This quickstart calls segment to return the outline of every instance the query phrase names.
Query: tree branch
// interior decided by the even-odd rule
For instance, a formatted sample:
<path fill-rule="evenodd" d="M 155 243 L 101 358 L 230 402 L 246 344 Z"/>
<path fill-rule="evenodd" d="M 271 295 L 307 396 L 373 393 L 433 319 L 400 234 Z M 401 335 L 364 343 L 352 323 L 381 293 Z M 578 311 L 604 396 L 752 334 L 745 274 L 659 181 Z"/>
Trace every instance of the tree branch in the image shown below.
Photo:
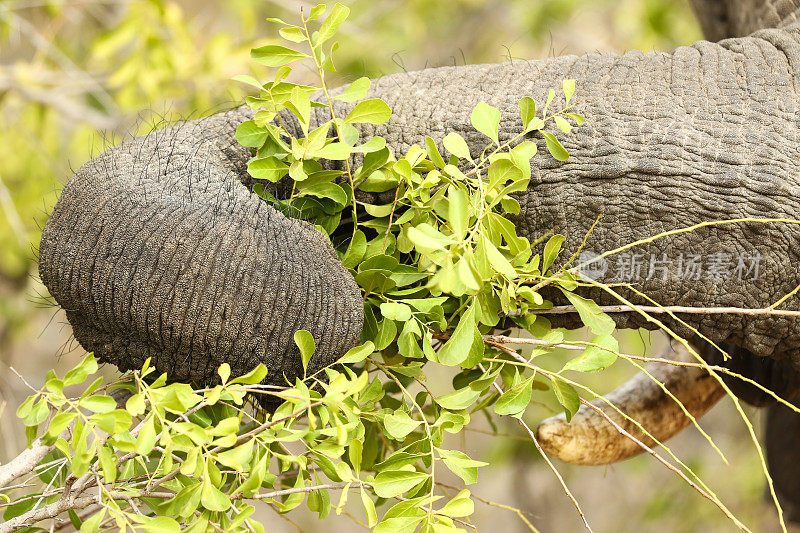
<path fill-rule="evenodd" d="M 709 308 L 685 306 L 638 306 L 634 307 L 626 305 L 609 305 L 607 306 L 599 306 L 600 310 L 606 313 L 619 313 L 643 311 L 649 313 L 660 314 L 671 313 L 694 314 L 727 314 L 784 316 L 800 318 L 800 311 L 776 309 L 771 307 L 763 308 L 714 307 Z M 577 307 L 572 306 L 557 306 L 547 309 L 532 309 L 524 313 L 520 311 L 509 312 L 506 316 L 519 316 L 523 314 L 557 314 L 578 313 Z"/>
<path fill-rule="evenodd" d="M 53 450 L 53 446 L 44 445 L 40 438 L 32 441 L 31 448 L 27 448 L 16 457 L 0 467 L 0 488 L 4 488 L 18 478 L 30 472 Z"/>

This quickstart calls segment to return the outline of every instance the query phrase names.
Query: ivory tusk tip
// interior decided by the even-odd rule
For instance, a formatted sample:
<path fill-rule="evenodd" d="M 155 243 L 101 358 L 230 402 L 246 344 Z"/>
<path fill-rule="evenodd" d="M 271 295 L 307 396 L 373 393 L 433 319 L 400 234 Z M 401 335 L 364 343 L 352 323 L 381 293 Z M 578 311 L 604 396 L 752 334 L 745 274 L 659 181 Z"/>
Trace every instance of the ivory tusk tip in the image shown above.
<path fill-rule="evenodd" d="M 585 443 L 575 437 L 575 433 L 569 425 L 563 413 L 543 420 L 536 429 L 536 437 L 545 453 L 549 456 L 566 463 L 580 465 L 587 465 L 598 464 L 586 455 Z"/>

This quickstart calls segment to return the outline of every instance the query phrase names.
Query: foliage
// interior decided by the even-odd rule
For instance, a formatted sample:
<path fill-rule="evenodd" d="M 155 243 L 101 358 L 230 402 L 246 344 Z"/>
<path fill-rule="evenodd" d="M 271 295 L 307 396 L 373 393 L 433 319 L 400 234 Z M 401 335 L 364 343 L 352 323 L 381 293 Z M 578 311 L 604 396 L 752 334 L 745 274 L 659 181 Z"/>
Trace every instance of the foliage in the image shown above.
<path fill-rule="evenodd" d="M 284 212 L 312 222 L 330 238 L 363 292 L 366 318 L 361 343 L 331 367 L 280 388 L 260 384 L 268 370 L 261 365 L 246 376 L 231 378 L 227 364 L 219 368 L 220 384 L 206 389 L 168 381 L 148 367 L 106 387 L 98 377 L 78 397 L 69 397 L 63 389 L 85 383 L 98 369 L 91 354 L 61 379 L 50 371 L 44 388 L 18 408 L 32 441 L 36 436 L 53 449 L 34 470 L 43 485 L 30 495 L 8 499 L 4 519 L 21 520 L 42 506 L 56 516 L 66 510 L 72 523 L 86 532 L 107 529 L 264 531 L 264 527 L 251 517 L 259 500 L 284 514 L 304 504 L 321 518 L 344 512 L 351 496 L 362 509 L 359 520 L 378 531 L 461 531 L 475 508 L 470 490 L 485 463 L 450 445 L 476 414 L 522 419 L 531 402 L 552 398 L 571 418 L 582 402 L 570 372 L 603 372 L 620 356 L 612 321 L 595 303 L 572 292 L 583 283 L 568 268 L 574 258 L 559 259 L 564 236 L 548 235 L 533 243 L 518 235 L 510 217 L 521 209 L 513 194 L 528 188 L 533 157 L 569 158 L 549 124 L 567 134 L 584 120 L 573 108 L 574 80 L 563 80 L 564 109 L 551 110 L 555 89 L 539 105 L 529 96 L 519 102 L 522 133 L 506 141 L 500 133 L 500 112 L 482 101 L 471 114 L 472 126 L 486 137 L 486 148 L 476 153 L 458 133 L 450 133 L 438 144 L 432 139 L 395 155 L 380 137 L 362 139 L 355 124 L 383 125 L 391 118 L 391 108 L 382 100 L 367 98 L 370 80 L 362 76 L 340 93 L 329 92 L 326 76 L 335 73 L 333 38 L 350 11 L 339 3 L 323 18 L 326 6 L 317 6 L 295 26 L 275 18 L 285 43 L 253 48 L 252 59 L 276 71 L 266 84 L 249 76 L 236 77 L 259 91 L 245 100 L 257 113 L 237 129 L 237 140 L 254 151 L 248 169 L 256 182 L 255 193 Z M 579 356 L 563 362 L 560 372 L 547 371 L 535 360 L 563 341 L 565 334 L 533 311 L 553 306 L 540 293 L 545 286 L 563 292 L 594 336 Z M 508 348 L 492 333 L 512 328 L 525 329 L 539 344 L 527 358 Z M 426 365 L 438 365 L 452 372 L 452 388 L 435 392 L 428 386 Z M 320 85 L 288 81 L 295 61 L 312 61 Z M 304 370 L 314 355 L 315 341 L 308 331 L 295 332 Z M 257 413 L 247 399 L 268 396 L 278 407 Z M 133 395 L 120 406 L 106 392 L 126 388 Z M 335 101 L 355 104 L 346 116 L 336 116 Z M 442 480 L 453 474 L 464 484 L 452 492 Z M 290 183 L 288 197 L 278 196 L 277 182 Z M 370 203 L 387 191 L 395 196 L 390 203 Z M 292 114 L 301 131 L 291 131 L 283 121 Z M 549 155 L 541 154 L 531 136 L 542 139 Z"/>
<path fill-rule="evenodd" d="M 263 365 L 246 377 L 230 380 L 227 364 L 220 368 L 221 385 L 202 390 L 154 376 L 148 366 L 133 374 L 132 397 L 119 409 L 110 397 L 98 394 L 99 378 L 79 398 L 67 399 L 62 388 L 82 382 L 97 369 L 91 354 L 61 380 L 50 372 L 44 390 L 28 399 L 17 412 L 35 437 L 39 425 L 50 419 L 42 438 L 56 445 L 46 464 L 59 464 L 59 487 L 69 483 L 81 495 L 94 484 L 104 507 L 81 524 L 84 531 L 95 531 L 109 518 L 119 527 L 174 531 L 180 522 L 204 531 L 210 522 L 229 530 L 262 527 L 247 518 L 254 510 L 247 500 L 269 500 L 283 513 L 303 503 L 323 517 L 333 509 L 341 512 L 351 490 L 359 492 L 366 523 L 380 531 L 454 531 L 474 510 L 468 488 L 443 498 L 437 482 L 446 468 L 467 486 L 476 482 L 482 462 L 446 445 L 445 435 L 460 433 L 477 411 L 522 417 L 533 394 L 554 394 L 570 415 L 577 409 L 577 393 L 556 375 L 547 375 L 556 385 L 552 390 L 534 371 L 486 343 L 483 335 L 503 325 L 520 326 L 548 342 L 559 342 L 564 333 L 551 330 L 548 320 L 524 312 L 549 306 L 537 289 L 554 283 L 568 294 L 578 285 L 572 273 L 551 271 L 564 237 L 551 236 L 541 255 L 532 253 L 529 240 L 518 236 L 507 214 L 520 211 L 512 192 L 525 190 L 531 177 L 530 160 L 537 155 L 537 144 L 521 139 L 532 132 L 544 138 L 551 156 L 563 160 L 569 155 L 545 126 L 552 121 L 566 134 L 584 119 L 570 109 L 575 82 L 567 79 L 562 86 L 568 107 L 554 112 L 550 107 L 556 91 L 551 91 L 540 112 L 531 97 L 519 102 L 523 133 L 504 143 L 499 136 L 500 111 L 482 102 L 475 108 L 470 121 L 488 140 L 482 153 L 471 154 L 463 137 L 452 132 L 443 140 L 447 160 L 432 139 L 397 158 L 379 136 L 360 143 L 356 124 L 384 124 L 392 115 L 387 103 L 364 98 L 371 83 L 364 77 L 336 96 L 330 97 L 324 73 L 334 70 L 332 38 L 350 10 L 338 3 L 320 24 L 325 5 L 313 9 L 297 27 L 278 20 L 285 40 L 308 45 L 309 54 L 278 44 L 252 49 L 253 59 L 278 71 L 265 85 L 246 76 L 239 79 L 259 87 L 259 95 L 246 99 L 257 115 L 237 128 L 237 140 L 255 151 L 248 170 L 258 181 L 257 192 L 280 208 L 316 222 L 318 228 L 331 236 L 344 226 L 350 237 L 339 250 L 343 263 L 351 269 L 364 294 L 366 319 L 362 344 L 341 357 L 346 368 L 333 367 L 282 389 L 259 384 L 267 373 Z M 425 385 L 423 365 L 429 362 L 455 368 L 452 391 L 435 395 Z M 286 82 L 292 61 L 311 57 L 320 76 L 320 88 Z M 614 324 L 591 303 L 573 295 L 584 319 L 600 335 L 609 336 Z M 273 396 L 283 401 L 277 409 L 254 420 L 243 406 L 246 393 Z M 613 362 L 603 349 L 589 348 L 570 368 L 594 372 Z M 334 114 L 333 99 L 356 103 L 346 116 L 314 124 L 315 108 Z M 354 199 L 353 190 L 371 193 L 395 190 L 392 204 L 367 204 Z M 305 369 L 316 347 L 310 333 L 300 330 L 295 335 Z M 293 190 L 287 199 L 275 199 L 264 185 L 289 175 Z M 285 109 L 298 119 L 303 136 L 293 137 L 275 118 Z M 6 519 L 28 512 L 38 498 L 30 497 L 7 507 Z M 399 499 L 378 521 L 374 504 Z M 135 511 L 133 498 L 150 507 L 153 518 Z M 325 161 L 345 161 L 346 172 L 324 168 Z M 59 491 L 39 495 L 49 503 L 59 498 Z M 352 154 L 363 154 L 360 165 L 350 165 Z M 311 99 L 321 89 L 325 103 Z M 70 438 L 59 436 L 71 425 Z M 332 493 L 342 491 L 337 504 Z"/>

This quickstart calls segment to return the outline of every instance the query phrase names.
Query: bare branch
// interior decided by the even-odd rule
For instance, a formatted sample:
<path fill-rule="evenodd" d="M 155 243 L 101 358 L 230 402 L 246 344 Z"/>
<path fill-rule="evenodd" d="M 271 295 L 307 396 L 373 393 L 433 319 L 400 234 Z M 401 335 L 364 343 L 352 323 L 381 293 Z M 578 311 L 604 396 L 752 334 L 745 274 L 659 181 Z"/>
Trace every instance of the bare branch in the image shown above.
<path fill-rule="evenodd" d="M 655 314 L 679 313 L 684 314 L 725 314 L 752 315 L 786 316 L 800 318 L 800 311 L 775 309 L 771 307 L 763 308 L 714 307 L 709 308 L 685 306 L 638 306 L 634 308 L 627 305 L 609 305 L 607 306 L 599 306 L 600 310 L 606 313 L 622 313 L 642 311 Z M 533 309 L 525 312 L 517 311 L 510 312 L 505 316 L 519 316 L 523 314 L 559 314 L 578 313 L 577 307 L 572 306 L 557 306 L 547 309 Z"/>
<path fill-rule="evenodd" d="M 16 457 L 0 467 L 0 488 L 4 488 L 18 478 L 34 470 L 43 459 L 52 451 L 54 447 L 45 445 L 40 439 L 36 439 L 32 443 L 30 448 L 27 448 Z"/>

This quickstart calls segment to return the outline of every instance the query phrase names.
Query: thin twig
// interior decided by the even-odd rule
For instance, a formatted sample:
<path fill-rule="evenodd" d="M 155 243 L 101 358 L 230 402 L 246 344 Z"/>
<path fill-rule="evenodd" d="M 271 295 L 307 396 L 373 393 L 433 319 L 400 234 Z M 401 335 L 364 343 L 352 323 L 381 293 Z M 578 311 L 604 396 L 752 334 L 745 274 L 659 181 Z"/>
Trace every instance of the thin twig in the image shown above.
<path fill-rule="evenodd" d="M 520 509 L 488 500 L 477 495 L 471 492 L 471 497 L 487 505 L 510 511 L 517 515 L 533 533 L 540 533 L 538 529 L 525 517 L 523 512 Z M 461 490 L 460 488 L 440 482 L 436 482 L 437 485 L 454 490 Z"/>
<path fill-rule="evenodd" d="M 627 305 L 609 305 L 607 306 L 599 306 L 600 311 L 607 313 L 617 313 L 638 312 L 637 309 L 646 312 L 656 314 L 678 313 L 685 314 L 733 314 L 754 316 L 758 315 L 781 316 L 800 318 L 800 311 L 776 309 L 770 307 L 764 308 L 713 307 L 671 306 L 638 306 L 634 308 Z M 507 313 L 506 316 L 519 316 L 523 314 L 536 314 L 536 315 L 577 313 L 578 309 L 573 306 L 566 305 L 564 306 L 557 306 L 547 309 L 534 309 L 524 312 L 518 310 Z"/>
<path fill-rule="evenodd" d="M 540 454 L 559 481 L 564 491 L 572 502 L 588 531 L 594 533 L 588 522 L 577 500 L 569 489 L 560 473 L 545 452 L 536 438 L 534 433 L 526 423 L 520 418 L 516 418 L 517 422 L 525 429 Z M 504 393 L 502 389 L 496 382 L 492 382 L 493 386 L 499 394 Z M 481 364 L 479 367 L 484 373 L 486 371 Z"/>
<path fill-rule="evenodd" d="M 266 499 L 271 499 L 286 495 L 298 493 L 305 493 L 312 492 L 316 490 L 340 490 L 353 485 L 355 482 L 343 482 L 341 483 L 323 484 L 304 487 L 298 487 L 274 491 L 267 493 L 254 495 L 248 498 L 261 500 Z M 233 496 L 232 499 L 243 499 L 244 497 L 241 493 Z M 367 487 L 367 484 L 361 484 Z"/>
<path fill-rule="evenodd" d="M 610 418 L 603 410 L 584 399 L 580 397 L 580 403 L 595 411 L 616 429 L 621 434 L 635 443 L 670 470 L 679 476 L 689 485 L 704 497 L 716 505 L 718 504 L 708 493 L 698 486 L 681 471 L 667 461 L 650 447 L 634 436 Z M 732 520 L 741 529 L 749 532 L 750 530 L 725 508 L 721 508 L 728 518 Z"/>

